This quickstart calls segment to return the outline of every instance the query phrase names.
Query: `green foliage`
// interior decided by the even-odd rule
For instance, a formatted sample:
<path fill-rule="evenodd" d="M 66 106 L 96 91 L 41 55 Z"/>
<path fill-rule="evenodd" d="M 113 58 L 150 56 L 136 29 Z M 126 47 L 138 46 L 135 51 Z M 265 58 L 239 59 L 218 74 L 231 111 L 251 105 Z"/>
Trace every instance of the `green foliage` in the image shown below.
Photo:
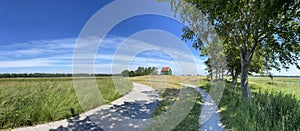
<path fill-rule="evenodd" d="M 122 76 L 129 76 L 129 70 L 123 70 L 121 73 Z"/>
<path fill-rule="evenodd" d="M 151 75 L 157 75 L 157 68 L 155 67 L 141 67 L 139 66 L 135 71 L 123 70 L 121 73 L 122 76 L 127 76 L 132 77 L 136 76 Z"/>
<path fill-rule="evenodd" d="M 76 115 L 83 112 L 79 103 L 76 97 L 75 91 L 73 86 L 73 82 L 72 78 L 19 78 L 17 79 L 0 79 L 0 129 L 5 129 L 18 127 L 23 126 L 27 126 L 54 121 L 70 117 Z M 129 92 L 132 86 L 124 83 L 124 90 L 121 92 L 117 92 L 110 77 L 98 77 L 97 80 L 98 85 L 103 97 L 109 102 L 110 102 L 118 98 L 127 92 Z"/>
<path fill-rule="evenodd" d="M 215 28 L 218 35 L 224 38 L 230 38 L 232 42 L 231 46 L 224 46 L 224 48 L 229 48 L 229 50 L 238 48 L 241 61 L 240 63 L 241 67 L 241 86 L 243 90 L 242 93 L 243 97 L 250 97 L 250 91 L 248 85 L 248 75 L 251 63 L 256 63 L 252 61 L 255 53 L 259 60 L 263 59 L 263 64 L 267 68 L 274 68 L 280 70 L 280 66 L 288 69 L 290 65 L 299 66 L 298 64 L 300 51 L 300 31 L 299 16 L 300 0 L 287 0 L 283 1 L 277 0 L 241 0 L 235 1 L 213 0 L 158 0 L 161 1 L 170 1 L 172 6 L 172 10 L 180 15 L 182 21 L 187 23 L 189 26 L 184 28 L 183 39 L 196 39 L 205 42 L 208 35 L 204 33 L 215 34 L 209 29 Z M 208 18 L 212 26 L 208 25 L 204 18 Z M 196 45 L 200 45 L 200 49 L 202 49 L 201 42 L 196 42 Z M 212 42 L 208 44 L 213 44 L 216 42 Z M 227 58 L 232 60 L 232 57 Z M 192 30 L 186 30 L 190 28 Z M 260 67 L 262 66 L 259 62 Z"/>

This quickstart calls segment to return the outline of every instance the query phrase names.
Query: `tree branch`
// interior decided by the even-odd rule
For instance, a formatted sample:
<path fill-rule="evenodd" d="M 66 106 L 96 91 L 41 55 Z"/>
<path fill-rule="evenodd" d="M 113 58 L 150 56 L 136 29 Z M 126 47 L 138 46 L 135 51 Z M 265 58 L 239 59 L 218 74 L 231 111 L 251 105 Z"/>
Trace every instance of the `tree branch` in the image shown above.
<path fill-rule="evenodd" d="M 250 61 L 251 60 L 257 45 L 258 45 L 258 42 L 254 42 L 254 45 L 252 46 L 248 56 L 248 60 Z"/>

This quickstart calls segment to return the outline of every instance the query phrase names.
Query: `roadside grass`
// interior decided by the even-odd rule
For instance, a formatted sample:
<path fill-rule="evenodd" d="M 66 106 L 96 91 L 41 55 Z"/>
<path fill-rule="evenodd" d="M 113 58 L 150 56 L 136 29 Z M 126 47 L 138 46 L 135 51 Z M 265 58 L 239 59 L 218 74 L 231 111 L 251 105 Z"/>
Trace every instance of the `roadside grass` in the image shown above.
<path fill-rule="evenodd" d="M 199 122 L 199 117 L 201 110 L 201 96 L 197 91 L 197 97 L 195 102 L 192 108 L 182 121 L 173 129 L 172 129 L 173 131 L 192 130 L 196 131 L 200 127 Z M 155 112 L 153 116 L 154 117 L 155 117 L 167 112 L 167 111 L 171 109 L 171 108 L 174 104 L 179 96 L 180 89 L 173 88 L 167 88 L 161 97 L 162 101 L 160 103 L 158 108 Z M 190 88 L 181 89 L 182 90 L 190 90 L 194 91 L 194 89 Z M 153 130 L 160 129 L 158 128 L 153 128 Z M 178 114 L 172 114 L 175 115 L 180 115 Z M 162 125 L 165 126 L 167 125 Z"/>
<path fill-rule="evenodd" d="M 8 79 L 0 79 L 0 129 L 6 129 L 19 127 L 24 126 L 29 126 L 39 124 L 71 117 L 79 114 L 83 112 L 83 111 L 77 99 L 74 87 L 72 78 L 14 78 Z M 132 86 L 128 83 L 124 85 L 124 89 L 122 93 L 118 93 L 114 87 L 111 77 L 97 77 L 96 81 L 97 81 L 99 89 L 102 95 L 106 101 L 108 103 L 120 97 L 131 90 Z M 96 107 L 101 105 L 95 105 L 90 109 Z"/>
<path fill-rule="evenodd" d="M 173 129 L 171 130 L 198 130 L 199 126 L 199 117 L 201 110 L 201 96 L 195 89 L 189 88 L 184 88 L 178 83 L 192 83 L 197 82 L 199 78 L 198 77 L 180 76 L 168 76 L 159 75 L 155 76 L 145 76 L 135 77 L 131 78 L 132 81 L 150 86 L 157 90 L 161 96 L 161 101 L 158 106 L 153 116 L 155 119 L 155 117 L 163 114 L 170 110 L 174 104 L 178 99 L 180 91 L 190 91 L 198 94 L 195 96 L 197 96 L 196 101 L 192 108 L 186 117 Z M 167 125 L 160 125 L 157 127 L 154 127 L 158 125 L 154 125 L 149 128 L 149 130 L 155 130 L 161 126 L 169 126 Z"/>
<path fill-rule="evenodd" d="M 219 105 L 218 105 L 221 112 L 222 123 L 226 126 L 227 129 L 234 130 L 300 130 L 300 103 L 299 96 L 298 92 L 299 88 L 296 84 L 289 84 L 292 83 L 297 83 L 300 79 L 290 78 L 275 78 L 273 82 L 278 84 L 268 84 L 271 80 L 267 78 L 250 78 L 251 95 L 252 95 L 251 99 L 243 99 L 241 96 L 241 92 L 240 88 L 232 89 L 231 83 L 227 83 L 225 88 L 224 93 Z M 209 84 L 205 87 L 209 88 Z"/>

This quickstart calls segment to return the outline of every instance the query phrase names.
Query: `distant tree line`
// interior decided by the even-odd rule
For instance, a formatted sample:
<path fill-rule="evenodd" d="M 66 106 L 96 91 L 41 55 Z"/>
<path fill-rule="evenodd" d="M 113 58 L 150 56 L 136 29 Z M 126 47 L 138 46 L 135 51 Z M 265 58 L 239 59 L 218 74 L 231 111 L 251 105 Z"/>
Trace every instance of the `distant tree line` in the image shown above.
<path fill-rule="evenodd" d="M 71 77 L 74 75 L 70 73 L 2 73 L 1 75 L 0 73 L 0 78 L 19 78 L 34 77 Z M 111 76 L 111 74 L 86 74 L 82 73 L 84 74 L 78 74 L 81 76 Z"/>
<path fill-rule="evenodd" d="M 122 76 L 127 76 L 132 77 L 136 76 L 151 75 L 157 75 L 158 73 L 157 74 L 158 69 L 155 67 L 141 67 L 139 66 L 135 71 L 131 70 L 132 71 L 127 70 L 123 70 L 121 73 Z"/>

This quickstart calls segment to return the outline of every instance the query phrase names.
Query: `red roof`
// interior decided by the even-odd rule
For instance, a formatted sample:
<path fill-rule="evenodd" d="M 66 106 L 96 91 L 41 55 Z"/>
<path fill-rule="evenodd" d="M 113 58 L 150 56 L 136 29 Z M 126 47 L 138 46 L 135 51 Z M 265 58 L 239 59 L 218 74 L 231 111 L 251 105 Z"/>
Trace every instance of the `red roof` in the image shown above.
<path fill-rule="evenodd" d="M 169 67 L 163 67 L 161 70 L 161 72 L 168 72 L 169 71 Z"/>

